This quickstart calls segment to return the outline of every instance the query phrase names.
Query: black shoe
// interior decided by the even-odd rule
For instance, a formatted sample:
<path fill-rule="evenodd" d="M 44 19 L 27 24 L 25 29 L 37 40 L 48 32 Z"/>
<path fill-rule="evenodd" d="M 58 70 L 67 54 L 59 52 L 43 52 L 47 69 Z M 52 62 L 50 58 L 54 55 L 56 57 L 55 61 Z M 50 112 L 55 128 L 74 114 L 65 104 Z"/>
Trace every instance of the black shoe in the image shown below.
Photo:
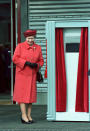
<path fill-rule="evenodd" d="M 21 122 L 24 124 L 31 124 L 31 122 L 29 121 L 27 122 L 21 118 Z"/>
<path fill-rule="evenodd" d="M 35 123 L 35 121 L 33 120 L 29 120 L 30 123 Z"/>

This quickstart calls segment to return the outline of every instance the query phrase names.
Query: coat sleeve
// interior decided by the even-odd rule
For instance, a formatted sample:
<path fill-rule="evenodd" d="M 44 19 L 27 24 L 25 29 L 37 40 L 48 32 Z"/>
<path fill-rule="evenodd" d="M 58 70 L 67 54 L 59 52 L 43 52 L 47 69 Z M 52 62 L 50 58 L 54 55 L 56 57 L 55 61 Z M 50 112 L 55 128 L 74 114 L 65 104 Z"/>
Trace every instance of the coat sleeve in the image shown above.
<path fill-rule="evenodd" d="M 15 65 L 22 69 L 24 68 L 24 65 L 26 61 L 25 59 L 21 58 L 21 54 L 20 56 L 21 52 L 21 49 L 20 44 L 18 44 L 15 50 L 12 60 L 14 64 L 17 64 Z"/>
<path fill-rule="evenodd" d="M 38 71 L 39 69 L 39 68 L 43 66 L 44 62 L 44 61 L 42 53 L 41 46 L 40 49 L 39 59 L 37 63 L 38 65 Z"/>

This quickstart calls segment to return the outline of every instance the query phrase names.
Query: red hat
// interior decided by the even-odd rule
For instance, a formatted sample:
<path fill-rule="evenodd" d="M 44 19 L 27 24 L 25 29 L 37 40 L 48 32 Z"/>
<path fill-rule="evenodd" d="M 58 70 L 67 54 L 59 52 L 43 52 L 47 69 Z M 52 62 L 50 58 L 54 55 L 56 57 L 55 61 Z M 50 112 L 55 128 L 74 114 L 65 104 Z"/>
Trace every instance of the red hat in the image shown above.
<path fill-rule="evenodd" d="M 36 35 L 36 30 L 27 30 L 23 33 L 25 37 Z"/>

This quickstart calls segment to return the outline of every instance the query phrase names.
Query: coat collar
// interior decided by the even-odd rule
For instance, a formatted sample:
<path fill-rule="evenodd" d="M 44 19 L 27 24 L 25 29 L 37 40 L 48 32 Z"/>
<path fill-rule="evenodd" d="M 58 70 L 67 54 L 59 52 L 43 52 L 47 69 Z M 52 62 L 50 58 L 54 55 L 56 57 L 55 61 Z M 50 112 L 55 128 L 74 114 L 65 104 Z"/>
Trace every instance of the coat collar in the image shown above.
<path fill-rule="evenodd" d="M 36 47 L 35 41 L 34 43 L 31 47 L 27 42 L 28 41 L 25 41 L 25 45 L 26 49 L 31 49 L 29 48 L 33 49 L 37 48 Z"/>

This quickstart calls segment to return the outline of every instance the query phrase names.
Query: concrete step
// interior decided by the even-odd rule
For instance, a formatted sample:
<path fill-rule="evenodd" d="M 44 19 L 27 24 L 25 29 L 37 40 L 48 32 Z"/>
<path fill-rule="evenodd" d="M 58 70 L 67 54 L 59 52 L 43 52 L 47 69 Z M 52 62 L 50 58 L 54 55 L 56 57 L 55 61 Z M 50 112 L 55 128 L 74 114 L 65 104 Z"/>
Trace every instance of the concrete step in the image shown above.
<path fill-rule="evenodd" d="M 7 100 L 3 99 L 5 100 L 1 99 L 0 101 L 0 105 L 12 105 L 12 101 L 10 99 L 8 100 Z"/>

